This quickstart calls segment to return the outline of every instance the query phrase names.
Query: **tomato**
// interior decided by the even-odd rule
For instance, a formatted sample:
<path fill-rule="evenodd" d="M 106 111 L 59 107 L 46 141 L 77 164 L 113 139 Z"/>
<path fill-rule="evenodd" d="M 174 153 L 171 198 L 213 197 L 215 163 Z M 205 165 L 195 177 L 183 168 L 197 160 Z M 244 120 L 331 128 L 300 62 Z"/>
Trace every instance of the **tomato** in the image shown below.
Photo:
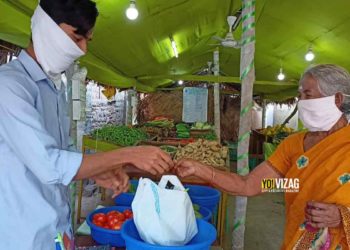
<path fill-rule="evenodd" d="M 106 215 L 102 213 L 96 213 L 98 214 L 94 214 L 93 217 L 93 221 L 99 222 L 103 224 L 106 223 L 107 219 Z"/>
<path fill-rule="evenodd" d="M 114 218 L 118 217 L 117 216 L 116 214 L 111 214 L 107 215 L 107 222 L 113 219 Z"/>
<path fill-rule="evenodd" d="M 107 213 L 107 221 L 109 221 L 113 218 L 117 217 L 120 212 L 116 211 L 109 211 L 111 212 Z"/>
<path fill-rule="evenodd" d="M 110 231 L 110 227 L 106 224 L 102 227 L 105 229 L 109 229 Z"/>
<path fill-rule="evenodd" d="M 107 216 L 110 215 L 115 215 L 121 213 L 119 211 L 113 210 L 109 212 L 108 211 Z"/>
<path fill-rule="evenodd" d="M 124 214 L 122 213 L 118 214 L 117 217 L 118 221 L 123 221 L 121 222 L 125 221 L 126 218 Z"/>
<path fill-rule="evenodd" d="M 126 219 L 129 219 L 133 217 L 133 214 L 131 210 L 125 210 L 124 213 Z"/>
<path fill-rule="evenodd" d="M 124 222 L 120 221 L 117 222 L 117 223 L 112 226 L 110 226 L 110 229 L 115 230 L 120 230 L 121 229 Z"/>
<path fill-rule="evenodd" d="M 104 224 L 98 221 L 93 220 L 93 224 L 99 227 L 104 227 Z"/>
<path fill-rule="evenodd" d="M 108 226 L 111 228 L 113 228 L 115 224 L 116 225 L 119 221 L 120 222 L 116 217 L 112 218 L 108 221 Z"/>

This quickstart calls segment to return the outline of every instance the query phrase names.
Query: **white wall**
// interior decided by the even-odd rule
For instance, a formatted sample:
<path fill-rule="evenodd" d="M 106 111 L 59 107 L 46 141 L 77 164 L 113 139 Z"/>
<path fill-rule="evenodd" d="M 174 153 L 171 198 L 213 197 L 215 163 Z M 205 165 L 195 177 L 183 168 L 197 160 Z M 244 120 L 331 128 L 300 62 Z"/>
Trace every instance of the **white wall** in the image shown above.
<path fill-rule="evenodd" d="M 252 129 L 261 129 L 262 127 L 262 109 L 259 105 L 255 103 L 254 107 L 253 108 L 251 113 L 252 117 Z"/>
<path fill-rule="evenodd" d="M 289 105 L 278 105 L 268 104 L 266 110 L 266 117 L 265 122 L 266 126 L 274 126 L 280 124 L 282 124 L 285 120 L 293 111 L 295 107 L 295 105 L 287 106 Z M 298 126 L 298 112 L 290 121 L 287 125 L 287 126 L 297 130 Z"/>
<path fill-rule="evenodd" d="M 269 126 L 273 126 L 274 122 L 273 123 L 274 119 L 274 105 L 272 104 L 268 104 L 266 108 L 265 127 Z"/>

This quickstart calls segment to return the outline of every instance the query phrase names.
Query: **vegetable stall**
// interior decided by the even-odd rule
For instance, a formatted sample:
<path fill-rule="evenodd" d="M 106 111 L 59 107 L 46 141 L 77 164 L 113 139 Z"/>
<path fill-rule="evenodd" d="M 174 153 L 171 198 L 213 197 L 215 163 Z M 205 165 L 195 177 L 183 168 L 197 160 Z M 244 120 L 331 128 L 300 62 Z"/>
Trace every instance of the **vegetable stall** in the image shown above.
<path fill-rule="evenodd" d="M 196 123 L 191 126 L 185 126 L 189 129 L 184 137 L 184 134 L 176 133 L 176 129 L 182 128 L 186 125 L 183 123 L 175 126 L 172 122 L 163 118 L 158 118 L 144 124 L 142 127 L 112 126 L 109 125 L 92 131 L 91 135 L 84 136 L 83 141 L 83 151 L 92 150 L 96 152 L 104 152 L 126 146 L 149 145 L 154 145 L 158 146 L 163 150 L 171 155 L 174 160 L 180 160 L 184 158 L 197 160 L 225 171 L 229 171 L 229 156 L 227 147 L 222 147 L 215 139 L 210 141 L 200 138 L 190 138 L 191 127 L 196 131 L 202 129 L 205 131 L 204 136 L 209 131 L 212 136 L 212 126 L 206 124 Z M 218 239 L 216 244 L 223 245 L 225 226 L 226 228 L 227 195 L 222 193 L 216 209 L 213 213 L 213 222 L 217 229 Z M 167 138 L 158 137 L 164 133 L 161 133 L 154 137 L 154 130 L 150 130 L 150 128 L 174 128 L 174 138 L 165 137 Z M 78 199 L 77 222 L 80 223 L 82 218 L 81 214 L 83 194 L 83 186 L 81 182 L 78 194 Z M 186 178 L 181 181 L 186 184 L 209 185 L 199 179 L 191 178 Z M 159 179 L 149 175 L 142 174 L 133 176 L 130 178 L 148 177 L 158 182 Z M 198 217 L 203 217 L 199 212 L 201 208 L 195 205 L 195 212 Z M 102 200 L 106 199 L 106 193 L 102 189 Z M 136 187 L 132 184 L 130 192 L 135 192 Z M 120 206 L 120 202 L 116 201 Z"/>
<path fill-rule="evenodd" d="M 86 75 L 80 78 L 80 82 L 73 81 L 73 74 L 66 74 L 68 88 L 78 92 L 66 94 L 69 98 L 73 138 L 79 149 L 85 151 L 105 152 L 127 146 L 148 145 L 158 146 L 172 156 L 174 160 L 190 158 L 226 171 L 236 171 L 244 176 L 261 161 L 270 156 L 281 141 L 287 136 L 298 130 L 283 122 L 266 124 L 267 103 L 287 103 L 297 97 L 298 81 L 301 73 L 313 63 L 333 62 L 350 68 L 347 52 L 349 36 L 348 27 L 348 16 L 349 2 L 336 0 L 331 5 L 325 0 L 315 2 L 311 1 L 245 1 L 224 0 L 220 1 L 173 1 L 137 0 L 136 6 L 140 14 L 137 20 L 128 20 L 124 13 L 131 1 L 96 1 L 100 12 L 93 39 L 89 47 L 89 52 L 79 63 L 79 69 L 86 68 L 88 81 L 92 81 L 105 90 L 97 92 L 107 97 L 105 107 L 93 106 L 87 112 Z M 38 1 L 31 0 L 0 0 L 0 63 L 4 63 L 15 57 L 21 49 L 26 47 L 30 39 L 30 18 Z M 235 249 L 243 249 L 246 200 L 242 199 L 232 213 L 239 211 L 234 221 L 227 220 L 227 194 L 221 193 L 215 226 L 218 232 L 217 245 L 222 247 L 228 228 L 233 230 Z M 85 133 L 85 122 L 95 115 L 100 116 L 103 110 L 107 114 L 122 113 L 120 125 L 101 121 L 106 124 Z M 200 114 L 196 111 L 185 115 L 187 104 L 184 93 L 191 88 L 196 89 L 203 98 L 197 100 L 207 109 L 198 111 L 208 119 L 189 119 Z M 249 116 L 256 106 L 263 109 L 260 128 L 253 128 Z M 80 222 L 83 191 L 82 183 L 78 188 L 78 207 L 77 218 Z M 304 54 L 313 52 L 316 56 L 313 62 L 304 60 Z M 183 183 L 209 185 L 195 179 L 185 179 Z M 116 96 L 122 92 L 134 92 L 123 99 L 118 100 Z M 108 109 L 109 106 L 123 106 L 125 110 Z M 287 111 L 297 118 L 295 112 Z M 102 190 L 102 199 L 107 198 Z M 134 125 L 132 117 L 137 121 Z"/>

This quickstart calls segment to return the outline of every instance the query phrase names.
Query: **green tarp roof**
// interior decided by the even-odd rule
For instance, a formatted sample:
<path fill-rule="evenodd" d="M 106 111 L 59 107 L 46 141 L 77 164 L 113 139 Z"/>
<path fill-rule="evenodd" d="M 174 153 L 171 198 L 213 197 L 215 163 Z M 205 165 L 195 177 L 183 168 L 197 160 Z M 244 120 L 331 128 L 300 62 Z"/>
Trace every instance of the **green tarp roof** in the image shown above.
<path fill-rule="evenodd" d="M 129 4 L 129 0 L 98 0 L 97 4 L 100 12 L 93 40 L 89 47 L 89 54 L 80 61 L 89 68 L 89 77 L 101 82 L 121 87 L 135 86 L 141 91 L 151 91 L 168 83 L 168 79 L 176 79 L 175 75 L 190 75 L 206 67 L 208 61 L 212 61 L 212 53 L 215 47 L 209 45 L 217 42 L 210 38 L 215 35 L 224 37 L 227 31 L 226 15 L 235 13 L 240 7 L 242 1 L 234 0 L 137 0 L 137 7 L 141 16 L 135 21 L 129 21 L 125 16 L 125 11 Z M 335 63 L 350 69 L 348 54 L 350 35 L 350 0 L 258 0 L 256 10 L 256 74 L 257 82 L 254 88 L 255 93 L 262 94 L 271 99 L 282 99 L 296 95 L 296 82 L 308 64 L 303 58 L 311 43 L 316 56 L 314 63 Z M 34 0 L 0 0 L 0 39 L 22 46 L 27 46 L 30 31 L 30 17 L 38 1 Z M 240 50 L 220 47 L 220 66 L 223 74 L 237 78 L 239 74 Z M 279 70 L 281 59 L 288 83 L 276 83 L 276 76 Z M 175 58 L 171 47 L 170 36 L 176 41 L 179 52 L 179 58 Z M 240 35 L 240 28 L 233 33 L 237 39 Z"/>

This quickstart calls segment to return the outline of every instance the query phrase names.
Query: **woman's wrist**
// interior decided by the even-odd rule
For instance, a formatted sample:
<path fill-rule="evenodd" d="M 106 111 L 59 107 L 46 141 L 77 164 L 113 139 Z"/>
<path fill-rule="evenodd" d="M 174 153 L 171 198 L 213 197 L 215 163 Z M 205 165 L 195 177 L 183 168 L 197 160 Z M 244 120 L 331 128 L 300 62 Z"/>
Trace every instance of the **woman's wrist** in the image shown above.
<path fill-rule="evenodd" d="M 195 175 L 201 179 L 207 182 L 208 182 L 212 183 L 213 179 L 213 172 L 215 176 L 214 170 L 213 168 L 205 165 L 201 163 L 197 163 L 195 169 Z"/>

